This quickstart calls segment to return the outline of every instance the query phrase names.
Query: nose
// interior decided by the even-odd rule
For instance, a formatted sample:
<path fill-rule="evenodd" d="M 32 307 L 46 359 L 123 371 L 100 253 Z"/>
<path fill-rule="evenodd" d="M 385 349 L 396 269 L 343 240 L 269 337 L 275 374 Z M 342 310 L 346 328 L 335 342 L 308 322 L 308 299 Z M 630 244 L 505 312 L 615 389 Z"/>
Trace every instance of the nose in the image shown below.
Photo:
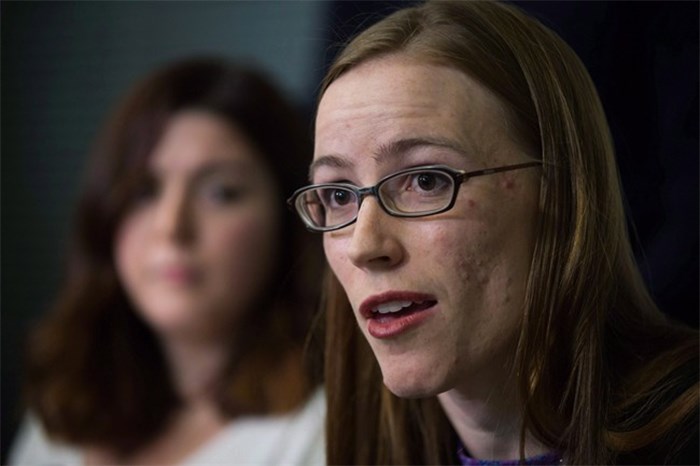
<path fill-rule="evenodd" d="M 353 229 L 348 252 L 348 257 L 355 266 L 365 269 L 381 269 L 391 268 L 402 262 L 404 255 L 403 247 L 396 233 L 396 229 L 392 228 L 397 219 L 383 211 L 376 198 L 372 197 L 366 197 L 360 206 L 356 222 L 349 227 Z"/>
<path fill-rule="evenodd" d="M 183 244 L 190 242 L 194 236 L 193 213 L 187 196 L 185 192 L 171 192 L 161 198 L 156 210 L 155 221 L 155 231 L 158 236 L 172 242 Z"/>

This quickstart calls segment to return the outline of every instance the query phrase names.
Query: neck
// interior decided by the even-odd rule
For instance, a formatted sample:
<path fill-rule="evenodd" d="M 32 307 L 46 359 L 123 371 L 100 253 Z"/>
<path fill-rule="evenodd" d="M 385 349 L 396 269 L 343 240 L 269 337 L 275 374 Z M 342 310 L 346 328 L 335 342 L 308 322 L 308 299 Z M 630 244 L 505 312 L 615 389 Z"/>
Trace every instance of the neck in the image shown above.
<path fill-rule="evenodd" d="M 450 422 L 471 457 L 486 460 L 507 460 L 520 458 L 521 412 L 511 377 L 503 377 L 503 379 L 489 384 L 491 388 L 480 393 L 467 383 L 462 384 L 466 387 L 458 387 L 438 395 L 438 399 Z M 549 452 L 549 449 L 530 436 L 526 435 L 524 449 L 525 458 Z"/>
<path fill-rule="evenodd" d="M 219 381 L 229 357 L 229 346 L 223 342 L 203 339 L 170 338 L 163 341 L 164 353 L 171 371 L 176 390 L 186 405 L 199 405 L 211 401 L 214 388 Z"/>

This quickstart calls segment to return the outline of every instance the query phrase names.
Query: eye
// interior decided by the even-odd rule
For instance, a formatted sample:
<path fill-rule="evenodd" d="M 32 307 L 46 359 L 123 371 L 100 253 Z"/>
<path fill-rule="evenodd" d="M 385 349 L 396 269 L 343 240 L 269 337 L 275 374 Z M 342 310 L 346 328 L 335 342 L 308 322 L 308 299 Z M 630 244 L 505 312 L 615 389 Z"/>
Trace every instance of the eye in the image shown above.
<path fill-rule="evenodd" d="M 354 193 L 346 189 L 331 187 L 319 189 L 318 195 L 325 208 L 330 209 L 339 208 L 354 203 Z"/>
<path fill-rule="evenodd" d="M 340 205 L 345 205 L 349 203 L 351 199 L 351 196 L 349 192 L 345 190 L 335 189 L 332 193 L 332 200 L 335 204 Z"/>
<path fill-rule="evenodd" d="M 450 186 L 450 180 L 448 176 L 439 172 L 432 171 L 430 172 L 420 172 L 412 174 L 409 180 L 409 185 L 405 188 L 409 191 L 414 191 L 418 193 L 437 193 L 443 191 Z"/>
<path fill-rule="evenodd" d="M 238 202 L 248 194 L 248 190 L 242 186 L 225 183 L 211 183 L 203 186 L 203 195 L 207 200 L 217 204 L 225 205 Z"/>
<path fill-rule="evenodd" d="M 415 181 L 417 186 L 424 191 L 428 191 L 434 189 L 437 183 L 436 175 L 431 173 L 423 173 L 417 175 Z"/>

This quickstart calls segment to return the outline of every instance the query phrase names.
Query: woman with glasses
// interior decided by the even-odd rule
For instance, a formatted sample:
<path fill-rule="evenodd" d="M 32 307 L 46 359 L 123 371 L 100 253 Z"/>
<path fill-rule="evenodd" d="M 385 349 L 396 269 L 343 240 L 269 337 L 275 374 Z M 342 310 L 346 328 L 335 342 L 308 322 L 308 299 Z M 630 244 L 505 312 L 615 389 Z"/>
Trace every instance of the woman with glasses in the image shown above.
<path fill-rule="evenodd" d="M 398 11 L 357 36 L 339 55 L 323 82 L 316 120 L 316 139 L 309 186 L 298 190 L 290 200 L 309 230 L 321 233 L 330 271 L 324 289 L 326 316 L 327 457 L 330 464 L 524 464 L 697 463 L 698 415 L 698 332 L 669 322 L 653 303 L 636 268 L 628 239 L 612 144 L 603 110 L 588 74 L 572 50 L 550 31 L 512 6 L 488 2 L 431 2 Z"/>
<path fill-rule="evenodd" d="M 146 78 L 132 90 L 109 120 L 95 148 L 79 208 L 67 279 L 52 312 L 41 322 L 30 343 L 25 393 L 33 419 L 25 425 L 11 459 L 18 464 L 323 464 L 323 399 L 312 367 L 303 355 L 314 302 L 315 249 L 284 203 L 284 193 L 303 180 L 306 170 L 303 159 L 310 149 L 295 111 L 262 74 L 218 59 L 194 59 L 169 65 Z"/>

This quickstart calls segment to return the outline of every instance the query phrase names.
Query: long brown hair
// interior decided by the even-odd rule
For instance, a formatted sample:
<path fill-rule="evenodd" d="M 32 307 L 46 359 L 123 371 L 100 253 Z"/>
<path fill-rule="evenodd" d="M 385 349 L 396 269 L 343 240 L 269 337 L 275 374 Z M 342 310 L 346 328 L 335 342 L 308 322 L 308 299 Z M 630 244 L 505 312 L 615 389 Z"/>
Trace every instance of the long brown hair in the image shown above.
<path fill-rule="evenodd" d="M 512 6 L 492 2 L 436 1 L 396 12 L 358 35 L 338 56 L 325 77 L 320 96 L 340 76 L 361 63 L 393 53 L 461 70 L 501 97 L 520 142 L 543 161 L 539 205 L 541 215 L 531 264 L 515 361 L 516 380 L 522 405 L 521 456 L 527 431 L 554 450 L 561 451 L 568 464 L 605 464 L 673 437 L 683 421 L 697 422 L 698 384 L 697 377 L 698 341 L 697 332 L 668 322 L 649 296 L 634 260 L 627 231 L 611 135 L 595 87 L 578 57 L 557 35 Z M 456 438 L 436 400 L 400 400 L 384 387 L 377 362 L 353 319 L 349 304 L 337 279 L 328 272 L 323 298 L 327 317 L 326 374 L 328 403 L 327 456 L 329 463 L 399 464 L 432 463 L 446 464 L 456 461 Z M 683 445 L 683 438 L 677 436 L 676 446 Z"/>
<path fill-rule="evenodd" d="M 113 255 L 115 231 L 148 177 L 148 160 L 169 119 L 178 112 L 190 109 L 210 111 L 241 130 L 253 142 L 282 193 L 290 192 L 305 179 L 305 162 L 310 150 L 307 131 L 293 108 L 262 73 L 214 58 L 201 58 L 179 62 L 160 69 L 136 85 L 108 120 L 92 152 L 86 182 L 78 207 L 66 281 L 51 312 L 45 317 L 31 337 L 27 357 L 25 393 L 30 409 L 39 416 L 49 435 L 76 445 L 100 445 L 126 454 L 147 443 L 162 430 L 180 403 L 157 337 L 133 309 L 117 276 Z M 249 312 L 232 337 L 231 359 L 221 382 L 217 400 L 224 416 L 287 412 L 302 403 L 314 385 L 313 375 L 302 360 L 302 350 L 309 326 L 315 296 L 310 282 L 317 272 L 318 249 L 280 201 L 280 247 L 275 270 L 253 312 Z"/>

